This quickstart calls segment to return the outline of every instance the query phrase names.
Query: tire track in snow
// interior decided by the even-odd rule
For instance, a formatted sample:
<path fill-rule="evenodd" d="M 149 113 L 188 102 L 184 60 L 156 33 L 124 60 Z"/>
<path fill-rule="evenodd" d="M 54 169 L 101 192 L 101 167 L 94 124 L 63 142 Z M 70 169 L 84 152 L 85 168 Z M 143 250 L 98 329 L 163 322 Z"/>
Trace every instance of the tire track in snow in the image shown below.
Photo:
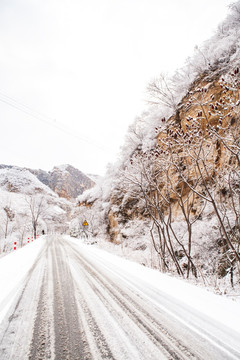
<path fill-rule="evenodd" d="M 68 256 L 61 246 L 60 240 L 56 246 L 51 248 L 52 252 L 53 266 L 54 290 L 54 318 L 55 340 L 55 355 L 57 360 L 76 360 L 80 359 L 85 360 L 91 359 L 89 348 L 83 329 L 81 321 L 78 316 L 78 310 L 74 293 L 74 286 L 71 273 L 69 269 Z"/>
<path fill-rule="evenodd" d="M 56 238 L 48 239 L 46 254 L 46 266 L 44 280 L 42 284 L 35 321 L 30 351 L 29 360 L 43 360 L 47 359 L 66 360 L 79 360 L 77 359 L 87 360 L 91 359 L 88 345 L 78 317 L 76 301 L 74 295 L 72 277 L 69 271 L 69 266 L 66 255 L 63 250 L 60 243 L 56 243 Z"/>
<path fill-rule="evenodd" d="M 96 255 L 88 257 L 88 251 L 85 256 L 82 250 L 76 245 L 72 243 L 66 242 L 66 245 L 73 249 L 74 256 L 76 256 L 75 263 L 84 262 L 82 268 L 85 269 L 85 275 L 91 288 L 91 282 L 95 287 L 95 294 L 97 293 L 109 310 L 119 322 L 119 328 L 125 326 L 121 319 L 122 315 L 118 316 L 116 312 L 116 305 L 120 294 L 120 308 L 122 302 L 125 313 L 129 313 L 129 319 L 133 318 L 132 325 L 135 321 L 141 329 L 146 324 L 149 328 L 148 333 L 159 343 L 155 337 L 159 335 L 164 348 L 168 353 L 167 358 L 175 359 L 177 357 L 185 359 L 213 359 L 222 360 L 239 359 L 239 354 L 231 344 L 231 338 L 229 338 L 229 343 L 225 341 L 221 343 L 221 333 L 224 329 L 218 329 L 218 323 L 211 323 L 211 319 L 205 318 L 201 314 L 193 313 L 185 307 L 183 313 L 187 320 L 183 317 L 181 322 L 181 316 L 175 316 L 174 311 L 178 308 L 182 311 L 181 304 L 173 301 L 170 297 L 164 298 L 164 293 L 158 293 L 155 288 L 146 287 L 146 298 L 143 289 L 139 291 L 137 285 L 131 279 L 127 279 L 127 273 L 120 274 L 116 271 L 103 263 Z M 207 331 L 205 331 L 205 319 L 207 322 Z M 80 272 L 81 266 L 75 265 L 79 270 Z M 146 359 L 151 358 L 149 353 Z M 172 315 L 170 309 L 174 309 Z M 117 295 L 115 300 L 113 294 Z M 153 295 L 153 301 L 150 299 Z M 218 339 L 219 332 L 220 338 Z M 156 356 L 157 359 L 161 358 Z"/>
<path fill-rule="evenodd" d="M 77 265 L 74 265 L 79 267 L 78 272 L 82 267 L 85 271 L 85 276 L 90 286 L 103 304 L 108 309 L 110 313 L 115 315 L 115 318 L 118 318 L 119 326 L 124 326 L 121 313 L 122 312 L 132 321 L 131 325 L 136 324 L 159 350 L 162 355 L 169 359 L 174 359 L 178 360 L 183 359 L 202 359 L 199 355 L 195 354 L 184 344 L 172 336 L 166 328 L 158 321 L 159 315 L 155 317 L 151 315 L 155 311 L 152 309 L 147 309 L 151 311 L 146 312 L 146 304 L 141 300 L 142 304 L 140 305 L 140 298 L 134 298 L 133 294 L 130 296 L 115 284 L 105 277 L 101 276 L 101 274 L 89 264 L 79 252 L 70 246 Z M 155 354 L 155 359 L 159 359 L 160 355 Z"/>
<path fill-rule="evenodd" d="M 58 273 L 58 284 L 56 287 L 56 292 L 61 291 L 65 296 L 55 296 L 56 299 L 63 299 L 63 302 L 58 304 L 59 309 L 65 309 L 66 312 L 66 316 L 65 321 L 62 316 L 61 324 L 64 328 L 64 322 L 72 327 L 68 329 L 68 334 L 72 335 L 74 333 L 72 326 L 77 320 L 81 321 L 81 326 L 78 325 L 75 330 L 75 334 L 82 334 L 82 339 L 77 339 L 76 347 L 78 343 L 78 348 L 75 352 L 75 357 L 71 355 L 69 359 L 76 359 L 86 360 L 94 358 L 105 359 L 114 359 L 106 340 L 93 316 L 89 307 L 87 299 L 85 300 L 83 295 L 84 289 L 80 293 L 76 282 L 74 282 L 70 268 L 71 261 L 69 250 L 71 251 L 71 248 L 67 247 L 60 237 L 58 243 L 58 247 L 56 247 L 56 259 L 55 263 L 56 269 L 56 273 Z M 65 339 L 61 339 L 61 335 L 59 332 L 59 340 L 57 339 L 59 326 L 56 330 L 56 344 L 63 343 Z M 62 289 L 58 287 L 64 277 L 65 278 Z M 56 352 L 56 358 L 65 360 L 67 357 L 58 357 Z M 73 308 L 67 312 L 66 309 L 70 307 L 72 303 Z M 91 336 L 86 337 L 90 332 Z M 84 321 L 85 326 L 82 325 Z M 95 355 L 91 354 L 92 351 Z M 67 349 L 70 346 L 66 346 Z"/>
<path fill-rule="evenodd" d="M 37 314 L 35 319 L 33 333 L 33 337 L 31 342 L 30 351 L 28 359 L 30 360 L 51 359 L 52 357 L 51 347 L 51 343 L 50 328 L 51 326 L 49 322 L 49 311 L 47 301 L 47 296 L 46 291 L 47 285 L 46 276 L 47 278 L 46 272 L 46 268 L 45 270 L 44 279 L 41 288 L 40 293 L 37 310 Z"/>
<path fill-rule="evenodd" d="M 52 284 L 51 277 L 50 279 L 48 274 L 52 272 L 51 260 L 50 262 L 49 257 L 50 240 L 47 238 L 45 253 L 46 265 L 45 263 L 44 275 L 41 287 L 38 304 L 37 310 L 35 318 L 32 339 L 30 347 L 28 360 L 53 359 L 54 357 L 54 337 L 55 339 L 53 328 L 53 309 L 51 300 L 53 295 Z"/>
<path fill-rule="evenodd" d="M 213 359 L 219 360 L 233 359 L 234 356 L 224 353 L 210 345 L 207 338 L 203 338 L 168 313 L 164 308 L 167 304 L 172 305 L 169 297 L 164 304 L 164 294 L 160 294 L 150 287 L 138 288 L 134 279 L 127 279 L 128 273 L 121 274 L 103 263 L 97 256 L 91 257 L 81 251 L 78 246 L 60 237 L 47 238 L 43 249 L 27 276 L 18 297 L 0 327 L 0 360 L 45 360 L 49 359 L 62 360 L 99 360 L 103 359 L 130 360 L 163 360 L 167 359 L 184 360 L 191 359 L 200 360 Z M 146 291 L 146 297 L 142 291 Z"/>

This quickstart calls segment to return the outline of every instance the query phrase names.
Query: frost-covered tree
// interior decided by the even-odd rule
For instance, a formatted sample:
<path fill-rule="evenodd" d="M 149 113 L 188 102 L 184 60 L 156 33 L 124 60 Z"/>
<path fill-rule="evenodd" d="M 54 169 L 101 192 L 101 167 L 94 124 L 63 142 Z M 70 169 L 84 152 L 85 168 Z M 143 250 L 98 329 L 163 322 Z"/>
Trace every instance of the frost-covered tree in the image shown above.
<path fill-rule="evenodd" d="M 0 226 L 1 232 L 3 235 L 3 243 L 4 243 L 8 236 L 14 229 L 14 223 L 15 213 L 11 207 L 10 201 L 8 200 L 3 206 L 0 212 L 0 216 L 1 222 Z M 4 250 L 5 245 L 0 243 L 0 253 L 2 246 Z"/>
<path fill-rule="evenodd" d="M 8 234 L 9 226 L 9 222 L 12 222 L 15 216 L 14 212 L 13 211 L 9 205 L 6 205 L 3 209 L 5 216 L 4 224 L 5 223 L 4 237 L 7 238 Z"/>
<path fill-rule="evenodd" d="M 90 200 L 93 210 L 101 221 L 109 222 L 109 213 L 113 214 L 121 226 L 121 231 L 133 216 L 143 219 L 151 219 L 152 225 L 150 234 L 155 249 L 160 259 L 160 267 L 162 271 L 175 271 L 184 276 L 200 276 L 206 262 L 211 262 L 212 272 L 218 274 L 218 267 L 229 273 L 236 274 L 239 269 L 239 213 L 239 176 L 240 155 L 239 130 L 239 87 L 240 29 L 240 0 L 231 6 L 231 12 L 210 40 L 197 47 L 182 69 L 178 69 L 173 76 L 161 75 L 149 84 L 148 88 L 151 104 L 135 121 L 129 129 L 120 159 L 105 176 L 101 186 L 90 191 L 82 196 L 82 202 Z M 198 227 L 201 220 L 208 212 L 214 219 L 214 238 L 204 245 L 206 250 L 198 250 Z M 208 249 L 214 247 L 214 262 Z M 181 227 L 177 226 L 177 219 L 181 217 Z M 205 253 L 205 261 L 200 252 Z M 215 87 L 215 96 L 211 91 Z"/>
<path fill-rule="evenodd" d="M 28 205 L 29 210 L 31 218 L 32 227 L 33 233 L 34 238 L 36 239 L 37 235 L 37 229 L 39 224 L 40 218 L 44 218 L 46 215 L 48 207 L 45 197 L 40 195 L 32 195 L 30 196 L 26 196 L 25 200 Z"/>

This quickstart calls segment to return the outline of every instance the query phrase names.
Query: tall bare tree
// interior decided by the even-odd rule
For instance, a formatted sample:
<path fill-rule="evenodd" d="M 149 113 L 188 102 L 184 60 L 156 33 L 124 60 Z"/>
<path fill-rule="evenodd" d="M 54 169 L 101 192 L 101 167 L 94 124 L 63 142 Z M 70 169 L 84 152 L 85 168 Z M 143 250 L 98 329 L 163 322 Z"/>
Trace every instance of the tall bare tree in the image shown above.
<path fill-rule="evenodd" d="M 29 207 L 31 218 L 33 233 L 35 240 L 37 235 L 37 230 L 39 223 L 40 218 L 44 218 L 45 215 L 46 217 L 47 205 L 47 204 L 44 196 L 41 196 L 34 195 L 26 197 L 26 201 Z"/>

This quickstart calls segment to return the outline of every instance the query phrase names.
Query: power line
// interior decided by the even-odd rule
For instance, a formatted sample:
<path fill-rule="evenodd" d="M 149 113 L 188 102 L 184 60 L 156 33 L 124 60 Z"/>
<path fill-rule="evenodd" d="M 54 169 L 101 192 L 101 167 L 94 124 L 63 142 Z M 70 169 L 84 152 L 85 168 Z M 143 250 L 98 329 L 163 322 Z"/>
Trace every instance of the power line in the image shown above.
<path fill-rule="evenodd" d="M 1 95 L 13 102 L 27 109 L 28 109 L 28 111 L 34 112 L 39 115 L 49 119 L 50 120 L 54 120 L 54 119 L 50 117 L 45 114 L 39 112 L 24 104 L 18 100 L 14 99 L 15 98 L 8 96 L 10 95 L 7 95 L 0 91 L 0 95 Z"/>
<path fill-rule="evenodd" d="M 90 144 L 95 147 L 109 153 L 109 151 L 113 150 L 101 144 L 98 144 L 95 142 L 86 137 L 80 136 L 77 131 L 74 130 L 76 129 L 68 129 L 65 125 L 46 115 L 37 111 L 17 100 L 5 94 L 1 91 L 0 92 L 0 101 L 36 119 L 59 130 L 68 135 L 76 138 Z"/>

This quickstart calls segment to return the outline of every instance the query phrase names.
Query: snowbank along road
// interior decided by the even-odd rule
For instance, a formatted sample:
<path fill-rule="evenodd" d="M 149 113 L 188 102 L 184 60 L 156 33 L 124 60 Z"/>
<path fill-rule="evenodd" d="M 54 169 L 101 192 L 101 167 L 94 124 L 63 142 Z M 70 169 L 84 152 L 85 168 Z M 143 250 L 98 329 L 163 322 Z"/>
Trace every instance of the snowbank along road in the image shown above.
<path fill-rule="evenodd" d="M 161 285 L 156 286 L 140 276 L 129 271 L 126 260 L 117 258 L 98 249 L 72 241 L 65 237 L 56 236 L 40 239 L 44 243 L 34 263 L 17 290 L 17 295 L 12 294 L 14 300 L 0 324 L 0 360 L 16 359 L 20 360 L 29 359 L 83 360 L 92 359 L 146 359 L 200 359 L 207 360 L 240 359 L 240 338 L 238 332 L 191 307 L 178 299 L 161 290 Z M 147 273 L 148 269 L 141 269 Z"/>

